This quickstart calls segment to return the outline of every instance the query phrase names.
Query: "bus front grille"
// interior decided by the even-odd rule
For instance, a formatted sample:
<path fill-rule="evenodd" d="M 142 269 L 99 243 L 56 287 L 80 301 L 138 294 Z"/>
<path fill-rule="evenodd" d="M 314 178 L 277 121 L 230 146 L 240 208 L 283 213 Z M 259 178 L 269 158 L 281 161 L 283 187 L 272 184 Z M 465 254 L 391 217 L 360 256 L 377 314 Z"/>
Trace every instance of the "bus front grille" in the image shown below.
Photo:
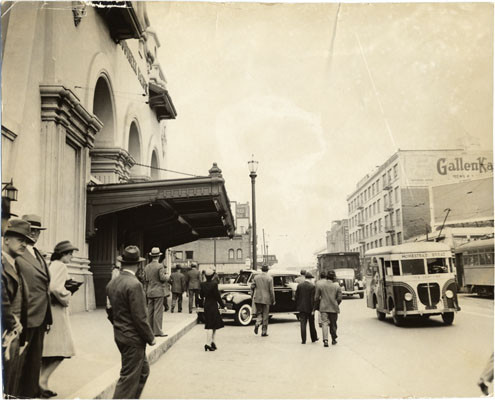
<path fill-rule="evenodd" d="M 437 308 L 436 305 L 440 300 L 440 286 L 436 283 L 423 283 L 418 285 L 417 290 L 418 288 L 418 296 L 422 304 L 426 305 L 426 309 L 433 309 Z"/>

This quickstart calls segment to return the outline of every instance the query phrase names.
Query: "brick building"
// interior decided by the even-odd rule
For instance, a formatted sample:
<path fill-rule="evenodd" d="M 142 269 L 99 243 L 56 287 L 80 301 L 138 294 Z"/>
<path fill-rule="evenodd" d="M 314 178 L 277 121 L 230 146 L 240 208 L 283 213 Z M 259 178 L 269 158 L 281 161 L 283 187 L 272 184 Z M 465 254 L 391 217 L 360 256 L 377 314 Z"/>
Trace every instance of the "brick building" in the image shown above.
<path fill-rule="evenodd" d="M 348 222 L 347 218 L 342 220 L 336 220 L 332 221 L 332 225 L 330 230 L 326 232 L 326 239 L 327 245 L 326 252 L 349 252 L 349 239 Z"/>
<path fill-rule="evenodd" d="M 467 182 L 480 178 L 493 176 L 493 151 L 468 151 L 455 149 L 453 150 L 399 150 L 380 166 L 368 174 L 358 182 L 356 190 L 347 197 L 349 221 L 349 233 L 350 251 L 358 251 L 363 255 L 369 249 L 388 245 L 399 244 L 412 237 L 424 234 L 432 230 L 430 192 L 431 187 L 443 184 L 459 182 Z"/>

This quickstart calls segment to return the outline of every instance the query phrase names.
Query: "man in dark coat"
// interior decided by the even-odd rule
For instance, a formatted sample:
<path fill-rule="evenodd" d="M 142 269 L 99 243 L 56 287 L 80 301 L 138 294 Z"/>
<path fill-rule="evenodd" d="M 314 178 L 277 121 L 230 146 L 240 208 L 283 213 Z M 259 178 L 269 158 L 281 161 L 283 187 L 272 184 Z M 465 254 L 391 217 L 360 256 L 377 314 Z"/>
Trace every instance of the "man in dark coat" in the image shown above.
<path fill-rule="evenodd" d="M 15 397 L 19 397 L 19 384 L 22 371 L 22 366 L 20 352 L 20 346 L 25 345 L 25 332 L 27 325 L 28 290 L 25 282 L 15 264 L 15 257 L 23 254 L 28 243 L 33 243 L 30 237 L 30 224 L 26 221 L 19 219 L 11 219 L 8 223 L 4 235 L 2 249 L 2 346 L 3 380 L 4 394 Z"/>
<path fill-rule="evenodd" d="M 256 321 L 254 330 L 255 334 L 258 334 L 259 326 L 262 325 L 262 336 L 268 336 L 267 332 L 269 316 L 269 306 L 275 304 L 275 298 L 273 278 L 267 274 L 268 270 L 268 265 L 262 265 L 262 273 L 255 275 L 254 280 L 251 287 L 254 292 L 254 301 L 256 309 Z"/>
<path fill-rule="evenodd" d="M 147 264 L 144 269 L 145 292 L 147 297 L 148 315 L 148 320 L 155 336 L 167 336 L 162 332 L 163 316 L 163 302 L 165 294 L 164 285 L 163 285 L 168 279 L 163 264 L 159 263 L 159 257 L 163 254 L 158 247 L 154 247 L 149 254 L 152 259 L 151 263 Z"/>
<path fill-rule="evenodd" d="M 22 219 L 30 223 L 31 227 L 30 237 L 33 241 L 33 245 L 28 245 L 26 251 L 21 255 L 16 258 L 16 264 L 27 285 L 29 294 L 26 336 L 27 345 L 22 355 L 23 371 L 21 375 L 20 392 L 22 397 L 37 397 L 41 395 L 40 390 L 39 383 L 44 337 L 48 325 L 51 325 L 52 321 L 49 288 L 50 281 L 48 269 L 45 259 L 37 248 L 32 246 L 38 241 L 41 231 L 47 229 L 42 226 L 40 216 L 33 214 L 22 216 Z"/>
<path fill-rule="evenodd" d="M 312 342 L 316 342 L 318 339 L 314 319 L 314 304 L 315 288 L 314 284 L 310 281 L 313 277 L 310 272 L 305 272 L 305 282 L 299 283 L 296 289 L 296 304 L 299 315 L 302 345 L 306 343 L 306 326 L 309 321 L 310 334 Z"/>
<path fill-rule="evenodd" d="M 117 258 L 122 265 L 120 274 L 109 282 L 106 288 L 107 295 L 109 299 L 110 306 L 107 310 L 109 320 L 112 322 L 114 330 L 114 339 L 121 354 L 122 366 L 113 398 L 120 399 L 139 399 L 149 374 L 150 370 L 146 355 L 146 344 L 155 345 L 155 337 L 147 320 L 146 297 L 142 286 L 135 275 L 140 262 L 145 261 L 140 256 L 140 252 L 137 246 L 126 246 L 122 255 Z"/>
<path fill-rule="evenodd" d="M 322 322 L 322 330 L 324 347 L 328 347 L 328 328 L 330 324 L 330 332 L 332 339 L 332 345 L 337 344 L 337 318 L 340 311 L 339 306 L 342 300 L 342 291 L 340 285 L 333 281 L 335 278 L 335 272 L 332 270 L 327 273 L 327 280 L 321 279 L 316 283 L 315 297 L 315 301 L 319 306 Z"/>
<path fill-rule="evenodd" d="M 173 313 L 175 308 L 176 303 L 178 302 L 178 312 L 182 312 L 182 298 L 183 294 L 186 289 L 186 280 L 184 276 L 180 270 L 180 265 L 176 265 L 175 271 L 171 274 L 170 279 L 171 288 L 172 294 L 172 298 L 171 313 Z"/>
<path fill-rule="evenodd" d="M 200 284 L 201 280 L 200 279 L 200 272 L 199 272 L 196 264 L 192 262 L 191 266 L 191 270 L 186 274 L 188 275 L 187 282 L 189 301 L 189 313 L 192 313 L 193 305 L 193 300 L 195 307 L 198 307 L 199 300 Z"/>

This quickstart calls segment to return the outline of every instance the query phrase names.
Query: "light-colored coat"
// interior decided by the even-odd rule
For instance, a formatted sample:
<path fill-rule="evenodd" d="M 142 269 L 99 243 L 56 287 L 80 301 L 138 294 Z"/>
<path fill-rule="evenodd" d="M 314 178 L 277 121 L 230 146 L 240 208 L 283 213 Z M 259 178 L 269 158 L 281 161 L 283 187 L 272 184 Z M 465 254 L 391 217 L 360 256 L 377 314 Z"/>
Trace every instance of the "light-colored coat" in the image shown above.
<path fill-rule="evenodd" d="M 259 274 L 254 277 L 254 281 L 252 285 L 252 289 L 254 290 L 254 303 L 265 304 L 271 305 L 275 304 L 275 296 L 274 289 L 273 278 L 264 272 Z"/>
<path fill-rule="evenodd" d="M 146 265 L 144 270 L 145 284 L 145 290 L 147 298 L 156 298 L 165 296 L 164 282 L 166 282 L 168 278 L 165 269 L 162 264 L 157 261 L 153 261 Z"/>
<path fill-rule="evenodd" d="M 54 299 L 51 306 L 52 316 L 53 322 L 49 330 L 45 335 L 43 350 L 43 357 L 53 357 L 57 356 L 66 357 L 70 357 L 75 354 L 75 350 L 69 317 L 68 307 L 71 296 L 71 292 L 65 288 L 65 282 L 69 279 L 66 265 L 59 260 L 51 261 L 49 268 L 50 274 L 50 292 Z"/>
<path fill-rule="evenodd" d="M 325 279 L 321 279 L 316 282 L 315 299 L 315 303 L 319 304 L 319 308 L 318 308 L 320 312 L 327 312 L 338 313 L 340 312 L 339 305 L 342 300 L 342 292 L 341 288 L 339 284 Z"/>

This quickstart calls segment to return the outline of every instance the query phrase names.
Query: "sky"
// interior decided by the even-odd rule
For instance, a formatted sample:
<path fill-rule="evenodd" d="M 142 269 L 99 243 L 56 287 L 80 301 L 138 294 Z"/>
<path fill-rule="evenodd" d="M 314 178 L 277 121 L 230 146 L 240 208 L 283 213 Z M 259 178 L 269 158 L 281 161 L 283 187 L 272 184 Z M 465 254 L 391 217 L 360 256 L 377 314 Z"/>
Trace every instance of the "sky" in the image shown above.
<path fill-rule="evenodd" d="M 259 162 L 256 184 L 256 211 L 259 243 L 264 230 L 269 253 L 276 254 L 281 266 L 292 267 L 316 264 L 315 253 L 326 247 L 326 233 L 333 220 L 347 218 L 347 196 L 355 190 L 357 182 L 378 165 L 382 164 L 398 149 L 493 148 L 493 5 L 488 3 L 300 4 L 148 2 L 148 15 L 161 43 L 159 58 L 178 116 L 167 124 L 167 168 L 204 176 L 215 161 L 221 169 L 230 201 L 251 202 L 251 184 L 247 162 L 253 158 Z"/>

